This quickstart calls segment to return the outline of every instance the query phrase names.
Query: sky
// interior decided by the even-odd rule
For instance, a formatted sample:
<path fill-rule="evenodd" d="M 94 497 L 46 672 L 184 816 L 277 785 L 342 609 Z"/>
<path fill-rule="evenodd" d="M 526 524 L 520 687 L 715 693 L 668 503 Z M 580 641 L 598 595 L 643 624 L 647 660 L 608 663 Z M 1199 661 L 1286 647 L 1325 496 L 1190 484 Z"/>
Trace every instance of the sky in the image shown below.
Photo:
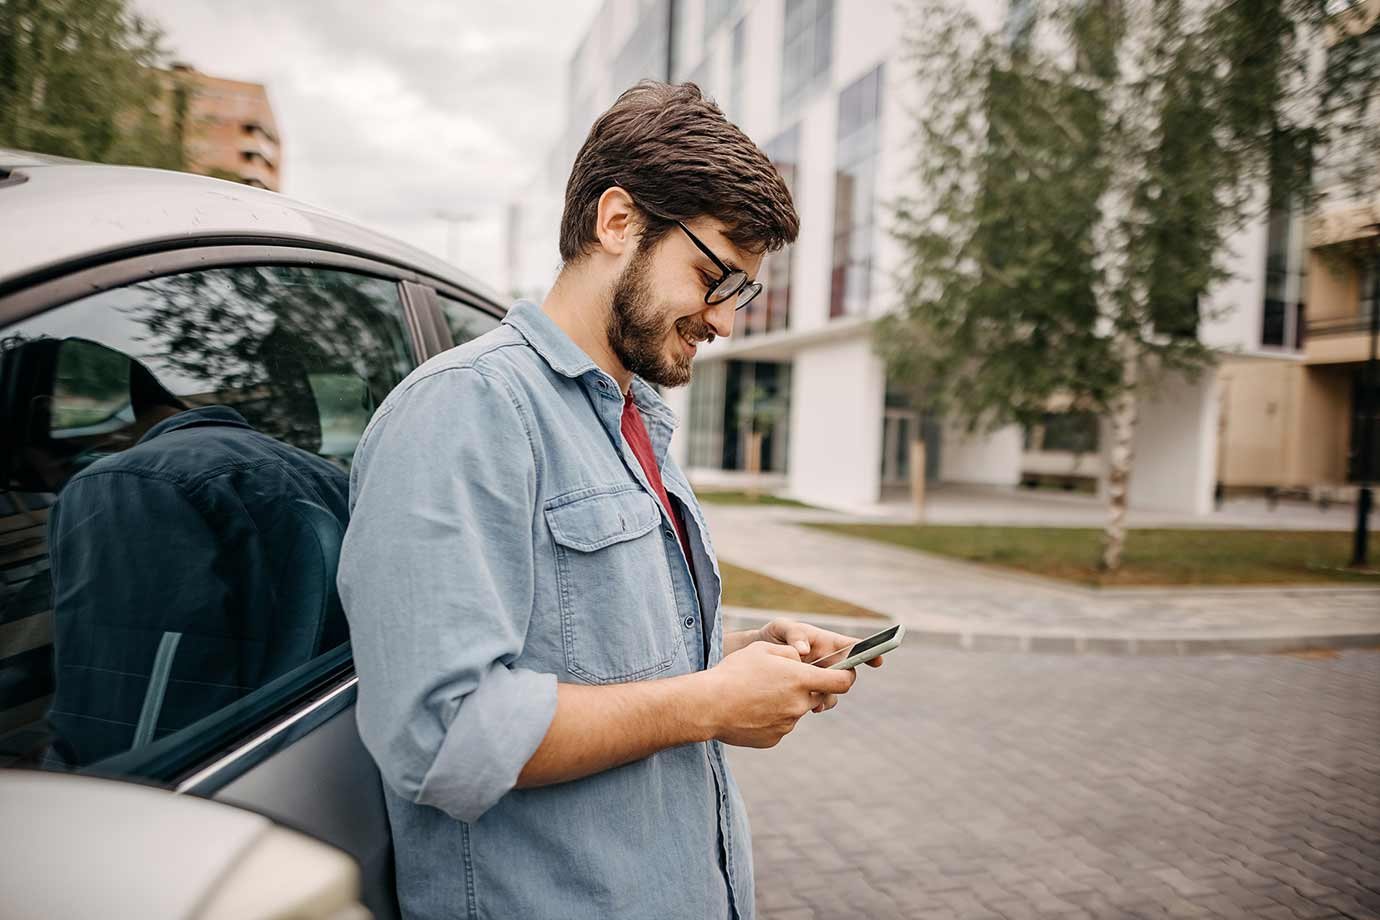
<path fill-rule="evenodd" d="M 133 10 L 162 27 L 171 57 L 212 75 L 266 84 L 283 144 L 281 192 L 331 210 L 445 258 L 452 245 L 450 228 L 437 212 L 471 216 L 455 229 L 460 266 L 497 288 L 504 282 L 502 214 L 508 201 L 535 177 L 564 117 L 564 66 L 598 8 L 599 0 L 507 0 L 481 3 L 434 0 L 132 0 Z"/>

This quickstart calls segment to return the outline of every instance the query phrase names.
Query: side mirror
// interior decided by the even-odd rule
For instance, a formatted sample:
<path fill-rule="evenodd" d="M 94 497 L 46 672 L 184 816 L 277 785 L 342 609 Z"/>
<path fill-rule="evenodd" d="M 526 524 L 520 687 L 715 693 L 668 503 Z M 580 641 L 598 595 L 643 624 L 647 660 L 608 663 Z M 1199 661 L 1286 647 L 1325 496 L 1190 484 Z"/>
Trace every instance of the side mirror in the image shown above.
<path fill-rule="evenodd" d="M 8 770 L 0 772 L 0 813 L 5 814 L 7 832 L 0 840 L 0 915 L 54 918 L 113 917 L 182 917 L 200 920 L 267 920 L 367 920 L 371 915 L 359 902 L 359 869 L 349 855 L 303 834 L 277 825 L 266 817 L 225 804 L 129 783 L 69 774 Z"/>
<path fill-rule="evenodd" d="M 58 346 L 52 393 L 48 409 L 50 438 L 57 440 L 87 437 L 104 434 L 129 426 L 135 421 L 131 400 L 131 357 L 94 341 L 67 337 Z"/>

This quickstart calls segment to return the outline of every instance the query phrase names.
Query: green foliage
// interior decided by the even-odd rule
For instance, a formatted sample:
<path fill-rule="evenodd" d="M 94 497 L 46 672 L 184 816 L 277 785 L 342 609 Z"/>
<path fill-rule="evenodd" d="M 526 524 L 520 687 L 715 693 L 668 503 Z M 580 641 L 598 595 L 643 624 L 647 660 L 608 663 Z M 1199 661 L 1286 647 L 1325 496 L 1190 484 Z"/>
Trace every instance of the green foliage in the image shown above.
<path fill-rule="evenodd" d="M 0 146 L 102 162 L 178 169 L 184 166 L 183 139 L 191 89 L 157 68 L 164 57 L 157 28 L 130 12 L 127 0 L 0 0 Z"/>
<path fill-rule="evenodd" d="M 1037 422 L 1055 396 L 1072 399 L 1072 408 L 1106 414 L 1125 387 L 1154 383 L 1156 376 L 1129 382 L 1123 371 L 1127 348 L 1112 347 L 1116 336 L 1150 368 L 1196 373 L 1213 361 L 1212 352 L 1196 338 L 1207 291 L 1225 278 L 1226 240 L 1270 203 L 1265 188 L 1288 200 L 1306 192 L 1313 158 L 1358 106 L 1357 83 L 1374 77 L 1343 44 L 1320 74 L 1314 54 L 1328 21 L 1323 0 L 1214 0 L 1190 6 L 1174 0 L 1051 0 L 1041 5 L 1037 32 L 1012 42 L 982 29 L 963 5 L 943 0 L 919 2 L 906 54 L 923 106 L 913 113 L 916 193 L 897 201 L 893 231 L 905 249 L 901 311 L 879 324 L 875 342 L 894 384 L 921 404 L 981 426 Z M 1312 117 L 1323 104 L 1334 118 Z"/>

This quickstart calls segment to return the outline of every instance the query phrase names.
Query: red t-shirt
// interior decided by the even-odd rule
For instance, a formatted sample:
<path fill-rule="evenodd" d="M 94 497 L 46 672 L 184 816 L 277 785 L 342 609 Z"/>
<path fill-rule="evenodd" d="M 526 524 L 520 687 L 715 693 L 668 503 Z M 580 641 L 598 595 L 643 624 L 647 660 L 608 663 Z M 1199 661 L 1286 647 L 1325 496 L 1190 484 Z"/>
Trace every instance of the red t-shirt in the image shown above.
<path fill-rule="evenodd" d="M 691 558 L 688 542 L 682 523 L 671 503 L 662 481 L 645 423 L 630 394 L 625 400 L 620 426 L 622 435 L 637 458 L 656 494 L 673 522 L 688 565 Z"/>

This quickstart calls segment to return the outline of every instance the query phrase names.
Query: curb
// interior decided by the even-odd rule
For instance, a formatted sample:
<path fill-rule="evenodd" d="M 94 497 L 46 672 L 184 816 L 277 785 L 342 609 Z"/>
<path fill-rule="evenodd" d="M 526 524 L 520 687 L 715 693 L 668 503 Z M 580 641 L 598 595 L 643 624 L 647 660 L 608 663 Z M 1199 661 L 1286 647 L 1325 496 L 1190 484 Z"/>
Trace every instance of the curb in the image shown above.
<path fill-rule="evenodd" d="M 907 624 L 906 640 L 930 648 L 980 652 L 1173 657 L 1197 655 L 1258 655 L 1305 651 L 1380 647 L 1380 633 L 1352 633 L 1292 636 L 1203 636 L 1199 637 L 1055 635 L 1020 633 L 990 633 L 929 630 Z M 871 619 L 810 614 L 806 612 L 763 610 L 726 606 L 723 610 L 726 625 L 731 621 L 737 628 L 757 628 L 780 615 L 803 620 L 857 637 L 868 635 L 886 623 L 897 622 L 894 618 Z"/>

